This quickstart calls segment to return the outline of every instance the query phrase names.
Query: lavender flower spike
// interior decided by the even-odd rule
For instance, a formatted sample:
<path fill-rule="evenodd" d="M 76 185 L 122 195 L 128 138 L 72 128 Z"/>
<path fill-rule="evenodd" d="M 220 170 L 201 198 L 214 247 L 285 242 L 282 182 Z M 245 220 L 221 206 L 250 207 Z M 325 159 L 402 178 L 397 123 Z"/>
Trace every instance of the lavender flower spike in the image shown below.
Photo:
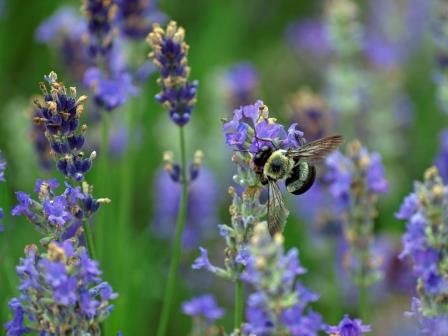
<path fill-rule="evenodd" d="M 328 335 L 333 336 L 361 336 L 362 334 L 370 332 L 371 330 L 370 326 L 362 324 L 362 321 L 358 319 L 352 320 L 346 314 L 340 322 L 338 326 L 329 326 L 325 327 L 325 331 Z"/>
<path fill-rule="evenodd" d="M 26 257 L 22 259 L 16 270 L 20 280 L 20 296 L 11 300 L 9 305 L 14 317 L 4 325 L 8 336 L 16 336 L 30 333 L 42 335 L 100 335 L 100 323 L 108 317 L 113 307 L 111 303 L 117 296 L 108 283 L 102 282 L 97 262 L 89 258 L 85 249 L 79 246 L 70 239 L 61 243 L 50 242 L 47 253 L 39 254 L 36 245 L 28 246 L 25 251 Z"/>
<path fill-rule="evenodd" d="M 376 205 L 379 195 L 388 191 L 388 183 L 385 178 L 381 158 L 378 153 L 369 153 L 366 148 L 362 147 L 359 141 L 355 140 L 348 144 L 345 156 L 340 152 L 335 152 L 327 158 L 326 163 L 329 170 L 327 177 L 330 182 L 330 191 L 340 209 L 344 235 L 349 247 L 349 252 L 347 256 L 349 273 L 353 281 L 362 288 L 370 285 L 378 280 L 381 275 L 378 270 L 378 265 L 372 261 L 372 246 L 374 219 L 376 215 Z"/>
<path fill-rule="evenodd" d="M 45 126 L 45 134 L 50 144 L 51 149 L 57 159 L 57 169 L 66 176 L 77 181 L 82 181 L 84 178 L 84 174 L 88 172 L 91 167 L 92 161 L 96 155 L 94 151 L 87 159 L 84 155 L 82 148 L 85 141 L 84 134 L 87 129 L 86 125 L 80 126 L 80 118 L 84 110 L 83 103 L 87 100 L 87 96 L 82 96 L 77 98 L 76 88 L 70 87 L 69 93 L 61 82 L 58 82 L 57 74 L 53 71 L 45 78 L 51 87 L 49 92 L 45 83 L 40 83 L 43 96 L 43 101 L 36 99 L 34 101 L 36 108 L 40 110 L 41 117 L 34 118 L 35 123 Z"/>
<path fill-rule="evenodd" d="M 407 221 L 407 227 L 402 239 L 403 249 L 401 256 L 410 258 L 413 264 L 414 272 L 417 277 L 417 298 L 413 299 L 411 316 L 414 316 L 419 323 L 422 334 L 442 336 L 446 333 L 448 322 L 448 305 L 445 299 L 447 294 L 448 280 L 446 275 L 447 255 L 448 224 L 446 218 L 446 214 L 448 210 L 448 196 L 447 187 L 440 176 L 436 167 L 432 167 L 425 171 L 423 182 L 416 182 L 414 186 L 414 192 L 405 198 L 396 217 Z"/>
<path fill-rule="evenodd" d="M 318 300 L 318 296 L 307 289 L 296 278 L 307 271 L 300 265 L 297 249 L 292 249 L 285 254 L 283 245 L 284 237 L 278 233 L 272 239 L 264 222 L 256 226 L 249 247 L 250 256 L 245 271 L 242 276 L 243 280 L 252 285 L 254 291 L 247 300 L 247 322 L 242 328 L 244 332 L 253 335 L 279 335 L 287 329 L 289 335 L 295 336 L 306 335 L 318 335 L 322 325 L 320 315 L 307 308 L 308 303 Z"/>
<path fill-rule="evenodd" d="M 183 126 L 189 122 L 193 110 L 196 102 L 196 95 L 198 83 L 195 81 L 192 82 L 188 80 L 190 69 L 187 64 L 188 46 L 184 40 L 185 35 L 185 31 L 182 27 L 178 27 L 176 22 L 170 21 L 165 29 L 161 28 L 159 24 L 154 24 L 153 31 L 147 36 L 147 41 L 153 51 L 148 55 L 160 72 L 160 77 L 157 82 L 161 87 L 161 92 L 155 96 L 156 98 L 168 112 L 173 122 L 179 126 Z"/>
<path fill-rule="evenodd" d="M 89 33 L 88 38 L 89 51 L 92 57 L 101 56 L 103 57 L 110 54 L 113 46 L 114 26 L 114 22 L 116 19 L 118 8 L 115 1 L 107 0 L 83 0 L 83 4 L 82 8 L 85 16 L 88 22 L 88 29 Z"/>

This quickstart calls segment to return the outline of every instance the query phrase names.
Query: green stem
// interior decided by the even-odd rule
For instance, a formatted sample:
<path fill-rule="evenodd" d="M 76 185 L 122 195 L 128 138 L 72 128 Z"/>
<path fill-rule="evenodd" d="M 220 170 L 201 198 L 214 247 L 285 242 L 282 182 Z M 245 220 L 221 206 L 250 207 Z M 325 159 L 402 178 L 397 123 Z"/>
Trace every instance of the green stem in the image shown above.
<path fill-rule="evenodd" d="M 239 329 L 240 328 L 243 321 L 244 309 L 244 292 L 243 283 L 241 279 L 237 279 L 235 285 L 235 308 L 234 325 L 235 329 Z"/>
<path fill-rule="evenodd" d="M 88 219 L 83 219 L 83 228 L 85 235 L 86 243 L 88 252 L 91 259 L 97 260 L 95 251 L 94 246 L 92 231 Z"/>
<path fill-rule="evenodd" d="M 361 319 L 365 322 L 369 321 L 368 320 L 369 299 L 368 296 L 368 287 L 364 285 L 360 285 L 358 289 L 359 291 L 359 314 Z"/>
<path fill-rule="evenodd" d="M 95 174 L 96 180 L 96 184 L 99 192 L 100 198 L 107 194 L 107 184 L 109 180 L 108 175 L 109 177 L 108 156 L 108 151 L 110 131 L 110 113 L 106 111 L 102 111 L 102 122 L 101 137 L 99 158 L 97 175 Z M 99 256 L 102 260 L 102 253 L 104 249 L 104 234 L 106 218 L 106 213 L 98 213 L 96 217 L 95 234 L 97 246 L 99 252 Z"/>
<path fill-rule="evenodd" d="M 171 308 L 176 280 L 177 272 L 180 261 L 182 242 L 182 235 L 186 219 L 187 202 L 188 192 L 188 184 L 186 172 L 186 153 L 184 131 L 183 127 L 179 127 L 181 162 L 181 175 L 182 191 L 179 211 L 177 219 L 175 238 L 174 244 L 172 250 L 171 262 L 169 270 L 167 286 L 165 292 L 164 301 L 158 329 L 157 336 L 164 336 L 166 333 Z"/>

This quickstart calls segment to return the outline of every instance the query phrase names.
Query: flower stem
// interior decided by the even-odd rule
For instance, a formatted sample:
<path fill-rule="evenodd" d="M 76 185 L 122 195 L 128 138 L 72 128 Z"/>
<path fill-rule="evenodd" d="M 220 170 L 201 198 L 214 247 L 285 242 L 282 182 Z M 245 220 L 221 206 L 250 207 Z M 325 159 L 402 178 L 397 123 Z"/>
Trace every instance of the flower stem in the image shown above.
<path fill-rule="evenodd" d="M 368 287 L 364 285 L 360 285 L 359 288 L 359 313 L 360 317 L 363 321 L 368 319 L 368 307 L 369 303 L 368 294 Z"/>
<path fill-rule="evenodd" d="M 96 260 L 96 255 L 94 247 L 93 237 L 92 232 L 89 221 L 87 219 L 83 219 L 83 228 L 85 236 L 87 248 L 90 258 Z"/>
<path fill-rule="evenodd" d="M 235 329 L 239 329 L 240 328 L 243 321 L 243 317 L 244 313 L 243 311 L 244 301 L 244 292 L 243 283 L 241 279 L 237 279 L 235 285 L 235 308 L 234 325 Z"/>
<path fill-rule="evenodd" d="M 188 190 L 188 184 L 186 172 L 186 153 L 184 131 L 183 127 L 179 127 L 180 148 L 181 158 L 181 177 L 182 191 L 178 216 L 177 221 L 174 245 L 173 245 L 167 285 L 165 292 L 163 306 L 158 329 L 157 336 L 162 336 L 166 335 L 166 332 L 172 303 L 177 272 L 180 261 L 182 242 L 182 236 L 186 218 Z"/>
<path fill-rule="evenodd" d="M 99 158 L 98 167 L 98 172 L 95 176 L 98 189 L 100 195 L 107 195 L 107 183 L 111 180 L 107 177 L 110 176 L 108 164 L 108 151 L 110 131 L 110 113 L 104 110 L 102 112 L 102 122 L 101 137 Z M 99 252 L 99 256 L 102 260 L 102 254 L 104 247 L 104 234 L 106 218 L 107 213 L 103 213 L 97 214 L 95 232 L 96 241 Z"/>

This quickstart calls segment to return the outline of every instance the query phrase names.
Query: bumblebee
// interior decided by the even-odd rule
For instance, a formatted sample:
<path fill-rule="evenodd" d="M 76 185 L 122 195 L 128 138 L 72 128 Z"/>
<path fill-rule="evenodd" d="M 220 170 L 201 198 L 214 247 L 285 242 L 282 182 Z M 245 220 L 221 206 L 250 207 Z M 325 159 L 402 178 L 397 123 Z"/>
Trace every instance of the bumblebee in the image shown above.
<path fill-rule="evenodd" d="M 339 135 L 335 135 L 313 141 L 298 148 L 282 149 L 276 149 L 275 142 L 271 139 L 258 138 L 258 140 L 267 141 L 272 143 L 273 147 L 266 145 L 262 146 L 258 152 L 254 154 L 253 163 L 255 171 L 259 177 L 262 184 L 268 185 L 268 228 L 271 235 L 283 231 L 285 222 L 289 213 L 284 203 L 277 181 L 284 180 L 287 191 L 293 194 L 298 195 L 302 194 L 309 190 L 316 178 L 316 170 L 314 163 L 321 161 L 338 147 L 343 141 L 343 137 Z"/>

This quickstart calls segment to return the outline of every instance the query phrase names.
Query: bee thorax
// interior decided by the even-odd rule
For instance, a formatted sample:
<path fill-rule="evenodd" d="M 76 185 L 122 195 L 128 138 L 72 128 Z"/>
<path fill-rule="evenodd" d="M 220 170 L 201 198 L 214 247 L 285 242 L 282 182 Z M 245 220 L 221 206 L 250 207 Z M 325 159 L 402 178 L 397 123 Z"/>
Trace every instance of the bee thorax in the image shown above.
<path fill-rule="evenodd" d="M 266 177 L 276 180 L 285 179 L 290 173 L 295 162 L 286 156 L 283 150 L 277 150 L 270 156 L 264 166 L 263 173 Z"/>

